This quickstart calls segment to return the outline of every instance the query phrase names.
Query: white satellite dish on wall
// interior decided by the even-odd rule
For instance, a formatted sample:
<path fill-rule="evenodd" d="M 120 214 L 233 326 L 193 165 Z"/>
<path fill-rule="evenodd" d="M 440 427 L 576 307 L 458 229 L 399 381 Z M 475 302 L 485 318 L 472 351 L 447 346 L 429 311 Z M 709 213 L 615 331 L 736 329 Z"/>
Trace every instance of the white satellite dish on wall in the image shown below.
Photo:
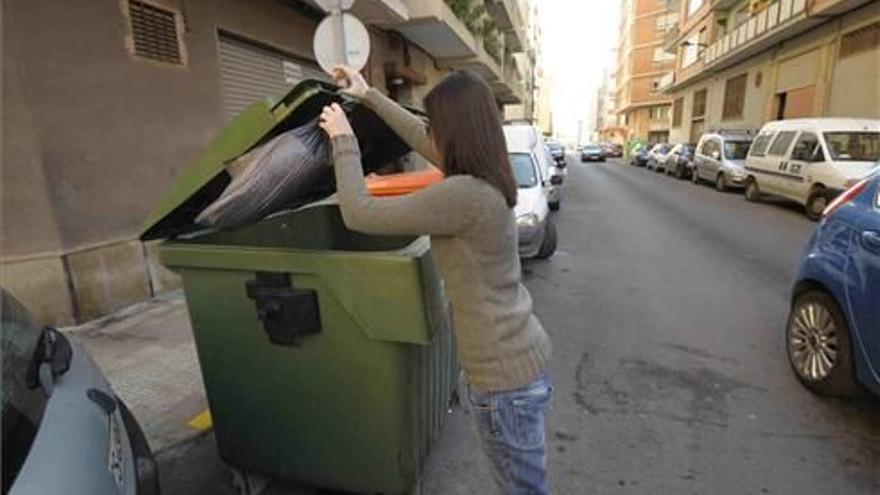
<path fill-rule="evenodd" d="M 313 47 L 318 63 L 325 72 L 332 74 L 333 69 L 340 65 L 346 65 L 359 72 L 367 63 L 370 52 L 370 40 L 368 30 L 359 19 L 345 11 L 353 6 L 354 0 L 319 0 L 317 4 L 331 13 L 319 25 L 314 36 Z"/>

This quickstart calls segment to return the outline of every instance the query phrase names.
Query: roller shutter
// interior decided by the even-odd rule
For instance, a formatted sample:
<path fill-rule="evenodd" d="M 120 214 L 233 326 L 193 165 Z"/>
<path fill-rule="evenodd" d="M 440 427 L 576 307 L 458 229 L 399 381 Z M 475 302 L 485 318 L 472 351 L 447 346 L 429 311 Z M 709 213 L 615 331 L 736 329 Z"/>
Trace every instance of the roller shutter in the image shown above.
<path fill-rule="evenodd" d="M 294 85 L 304 79 L 310 78 L 328 80 L 328 76 L 313 62 L 236 37 L 220 32 L 219 37 L 219 53 L 221 84 L 227 117 L 231 120 L 255 101 L 268 96 L 279 96 L 284 94 Z"/>

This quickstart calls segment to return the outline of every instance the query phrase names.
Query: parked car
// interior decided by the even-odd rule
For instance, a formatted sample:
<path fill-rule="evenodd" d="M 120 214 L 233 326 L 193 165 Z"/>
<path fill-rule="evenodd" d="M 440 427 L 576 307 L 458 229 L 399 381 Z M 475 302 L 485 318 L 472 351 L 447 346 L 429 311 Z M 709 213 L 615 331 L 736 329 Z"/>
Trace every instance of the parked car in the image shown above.
<path fill-rule="evenodd" d="M 818 220 L 825 208 L 833 198 L 865 176 L 880 157 L 880 120 L 827 118 L 823 119 L 800 119 L 769 122 L 762 128 L 747 158 L 746 199 L 757 202 L 764 193 L 788 198 L 805 206 L 807 216 L 813 220 Z"/>
<path fill-rule="evenodd" d="M 664 168 L 667 175 L 672 175 L 679 179 L 685 179 L 691 176 L 692 170 L 695 145 L 687 143 L 679 143 L 672 147 L 667 156 Z"/>
<path fill-rule="evenodd" d="M 630 165 L 641 167 L 647 167 L 648 155 L 650 149 L 647 145 L 643 144 L 639 144 L 632 148 L 630 155 Z"/>
<path fill-rule="evenodd" d="M 561 188 L 565 173 L 564 168 L 557 167 L 545 144 L 543 137 L 532 124 L 513 124 L 504 126 L 505 137 L 509 152 L 527 152 L 533 155 L 539 168 L 539 178 L 548 199 L 550 209 L 554 211 L 560 209 L 562 192 Z"/>
<path fill-rule="evenodd" d="M 2 493 L 13 495 L 65 494 L 78 495 L 159 494 L 157 467 L 143 432 L 126 405 L 118 398 L 100 370 L 84 350 L 56 330 L 42 325 L 12 296 L 0 289 L 2 301 L 2 326 L 0 332 L 2 359 L 2 418 L 3 468 Z"/>
<path fill-rule="evenodd" d="M 599 161 L 604 162 L 606 159 L 605 153 L 599 145 L 595 144 L 587 144 L 582 148 L 581 153 L 581 162 L 592 161 Z"/>
<path fill-rule="evenodd" d="M 786 347 L 790 364 L 798 379 L 811 390 L 823 394 L 847 396 L 858 395 L 861 391 L 859 384 L 880 396 L 880 259 L 880 163 L 876 172 L 861 180 L 830 203 L 823 214 L 822 219 L 809 242 L 796 276 L 791 299 L 791 310 L 786 327 Z"/>
<path fill-rule="evenodd" d="M 720 192 L 725 192 L 732 188 L 740 189 L 744 187 L 746 177 L 745 160 L 753 139 L 747 132 L 716 132 L 703 134 L 698 144 L 694 155 L 692 181 L 697 184 L 706 181 L 714 184 L 716 189 Z"/>
<path fill-rule="evenodd" d="M 619 158 L 623 156 L 623 148 L 621 145 L 613 143 L 609 143 L 606 149 L 606 157 Z"/>
<path fill-rule="evenodd" d="M 566 158 L 565 147 L 561 143 L 554 141 L 547 141 L 547 146 L 554 160 L 559 168 L 565 168 L 566 164 Z"/>
<path fill-rule="evenodd" d="M 547 259 L 555 253 L 557 242 L 557 235 L 554 223 L 550 220 L 547 198 L 541 183 L 539 166 L 535 157 L 531 152 L 510 152 L 510 158 L 518 188 L 517 204 L 515 210 L 519 243 L 519 253 L 521 257 Z"/>
<path fill-rule="evenodd" d="M 657 143 L 652 147 L 648 153 L 647 168 L 656 172 L 661 172 L 665 167 L 666 158 L 672 146 L 667 143 Z"/>

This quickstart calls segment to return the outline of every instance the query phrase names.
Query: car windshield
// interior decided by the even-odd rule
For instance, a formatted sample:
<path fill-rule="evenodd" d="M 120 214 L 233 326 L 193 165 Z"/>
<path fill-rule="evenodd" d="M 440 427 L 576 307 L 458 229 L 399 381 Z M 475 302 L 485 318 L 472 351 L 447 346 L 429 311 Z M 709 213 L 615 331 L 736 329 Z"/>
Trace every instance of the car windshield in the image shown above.
<path fill-rule="evenodd" d="M 823 134 L 833 161 L 870 161 L 875 162 L 880 160 L 880 133 L 876 132 L 827 132 Z"/>
<path fill-rule="evenodd" d="M 585 146 L 585 149 L 589 151 L 600 151 L 600 149 L 598 146 L 594 145 L 589 145 Z"/>
<path fill-rule="evenodd" d="M 751 144 L 751 141 L 731 141 L 727 140 L 724 144 L 724 157 L 729 160 L 743 160 L 745 159 Z"/>
<path fill-rule="evenodd" d="M 38 387 L 31 387 L 28 373 L 43 329 L 14 298 L 0 290 L 2 298 L 2 321 L 0 321 L 0 352 L 2 352 L 2 387 L 0 391 L 2 398 L 2 446 L 3 494 L 8 491 L 28 454 L 44 412 L 47 400 L 42 390 Z"/>
<path fill-rule="evenodd" d="M 536 186 L 538 182 L 538 177 L 537 177 L 533 159 L 531 155 L 527 153 L 510 153 L 510 159 L 518 188 L 530 188 Z"/>
<path fill-rule="evenodd" d="M 682 146 L 682 151 L 684 154 L 693 155 L 693 154 L 695 150 L 696 146 L 692 144 L 687 144 Z"/>

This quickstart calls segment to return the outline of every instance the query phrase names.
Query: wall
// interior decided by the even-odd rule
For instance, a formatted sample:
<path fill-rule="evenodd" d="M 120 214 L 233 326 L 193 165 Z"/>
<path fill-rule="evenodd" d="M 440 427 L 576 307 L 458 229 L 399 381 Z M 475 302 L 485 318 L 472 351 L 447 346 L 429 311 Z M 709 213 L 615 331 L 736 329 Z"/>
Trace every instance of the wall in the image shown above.
<path fill-rule="evenodd" d="M 157 0 L 153 3 L 178 11 L 185 17 L 185 66 L 175 66 L 134 58 L 129 51 L 130 35 L 125 1 L 92 0 L 83 2 L 11 0 L 4 3 L 3 29 L 4 127 L 8 132 L 3 149 L 3 284 L 51 324 L 66 324 L 104 314 L 174 285 L 174 279 L 155 264 L 155 248 L 136 241 L 141 222 L 187 163 L 192 160 L 225 123 L 219 79 L 216 40 L 218 26 L 303 56 L 310 56 L 314 22 L 277 1 L 208 0 Z"/>

